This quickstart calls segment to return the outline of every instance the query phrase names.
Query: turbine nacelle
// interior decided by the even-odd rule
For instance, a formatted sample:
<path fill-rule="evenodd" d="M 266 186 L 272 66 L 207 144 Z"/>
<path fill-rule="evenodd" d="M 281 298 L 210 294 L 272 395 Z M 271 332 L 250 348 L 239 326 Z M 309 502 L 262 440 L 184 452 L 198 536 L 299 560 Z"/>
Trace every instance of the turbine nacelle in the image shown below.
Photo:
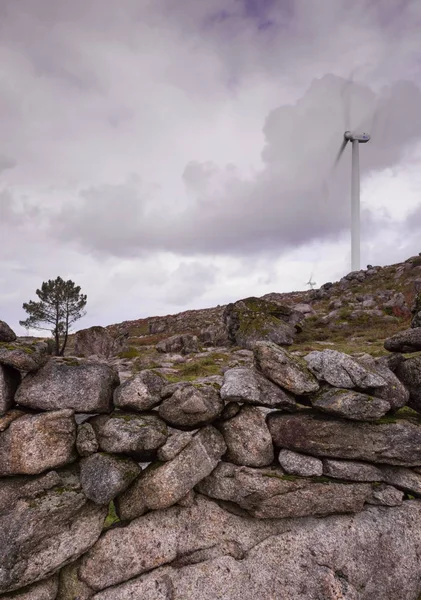
<path fill-rule="evenodd" d="M 356 133 L 348 131 L 347 130 L 344 134 L 344 138 L 347 142 L 349 141 L 354 142 L 352 141 L 357 141 L 360 143 L 366 143 L 371 139 L 369 134 L 365 133 Z"/>

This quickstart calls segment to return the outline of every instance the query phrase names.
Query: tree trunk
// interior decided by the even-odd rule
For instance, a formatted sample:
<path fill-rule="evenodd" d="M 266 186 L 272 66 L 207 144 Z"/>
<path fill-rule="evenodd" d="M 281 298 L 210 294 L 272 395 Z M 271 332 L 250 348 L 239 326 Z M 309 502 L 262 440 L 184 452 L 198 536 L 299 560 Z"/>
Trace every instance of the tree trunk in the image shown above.
<path fill-rule="evenodd" d="M 55 336 L 55 354 L 56 356 L 60 356 L 59 336 L 59 333 L 57 327 L 54 334 Z"/>
<path fill-rule="evenodd" d="M 69 322 L 69 304 L 67 300 L 66 305 L 66 325 L 64 339 L 63 345 L 60 352 L 60 356 L 63 356 L 67 343 L 68 338 Z"/>
<path fill-rule="evenodd" d="M 66 327 L 66 330 L 62 347 L 59 355 L 62 356 L 64 355 L 64 352 L 67 344 L 68 334 L 68 330 Z"/>

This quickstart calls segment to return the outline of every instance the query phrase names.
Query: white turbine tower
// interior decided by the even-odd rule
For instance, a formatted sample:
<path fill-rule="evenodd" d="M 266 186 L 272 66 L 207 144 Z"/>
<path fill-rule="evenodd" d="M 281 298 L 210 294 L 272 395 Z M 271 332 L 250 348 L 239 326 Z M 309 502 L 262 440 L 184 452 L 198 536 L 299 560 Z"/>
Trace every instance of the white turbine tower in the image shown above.
<path fill-rule="evenodd" d="M 370 139 L 370 135 L 366 133 L 362 133 L 345 131 L 344 138 L 335 162 L 335 166 L 340 159 L 348 143 L 352 142 L 352 164 L 351 187 L 351 270 L 356 271 L 360 270 L 360 178 L 359 155 L 359 143 L 367 143 Z"/>

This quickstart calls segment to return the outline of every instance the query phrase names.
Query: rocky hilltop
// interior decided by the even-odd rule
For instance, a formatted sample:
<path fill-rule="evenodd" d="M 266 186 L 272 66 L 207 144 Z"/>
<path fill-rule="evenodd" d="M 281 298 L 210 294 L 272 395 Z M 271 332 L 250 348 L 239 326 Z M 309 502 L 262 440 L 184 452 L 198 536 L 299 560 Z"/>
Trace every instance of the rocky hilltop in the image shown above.
<path fill-rule="evenodd" d="M 313 291 L 244 299 L 228 306 L 77 332 L 69 357 L 52 358 L 44 341 L 18 338 L 6 323 L 0 322 L 0 598 L 27 600 L 215 600 L 281 599 L 296 600 L 418 600 L 421 590 L 421 295 L 418 291 L 421 262 L 417 257 L 386 269 L 370 268 Z"/>
<path fill-rule="evenodd" d="M 415 256 L 402 263 L 384 267 L 371 266 L 361 271 L 350 273 L 337 282 L 327 282 L 318 289 L 280 294 L 272 293 L 260 298 L 243 299 L 231 305 L 199 310 L 192 310 L 173 315 L 128 321 L 106 327 L 95 327 L 79 332 L 70 339 L 67 355 L 86 357 L 95 356 L 100 360 L 107 360 L 117 367 L 123 379 L 144 368 L 154 368 L 174 382 L 187 379 L 191 380 L 212 375 L 222 376 L 226 368 L 250 364 L 250 350 L 256 340 L 266 340 L 288 345 L 289 351 L 298 355 L 314 350 L 335 349 L 354 355 L 365 353 L 378 357 L 388 353 L 382 345 L 385 338 L 409 327 L 413 316 L 415 299 L 421 288 L 421 256 Z"/>

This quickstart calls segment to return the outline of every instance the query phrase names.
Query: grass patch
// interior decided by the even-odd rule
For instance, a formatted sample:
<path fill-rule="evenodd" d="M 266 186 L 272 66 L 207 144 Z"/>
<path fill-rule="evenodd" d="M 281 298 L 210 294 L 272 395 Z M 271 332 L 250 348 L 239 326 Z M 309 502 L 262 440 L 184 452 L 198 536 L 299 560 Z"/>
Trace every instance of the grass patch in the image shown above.
<path fill-rule="evenodd" d="M 106 529 L 110 527 L 114 524 L 118 522 L 120 522 L 120 520 L 116 512 L 115 506 L 113 501 L 111 501 L 108 508 L 108 513 L 104 522 L 104 524 L 103 528 Z"/>
<path fill-rule="evenodd" d="M 118 355 L 119 358 L 126 359 L 133 359 L 139 357 L 140 353 L 139 350 L 133 347 L 129 347 L 129 349 L 121 352 Z"/>

